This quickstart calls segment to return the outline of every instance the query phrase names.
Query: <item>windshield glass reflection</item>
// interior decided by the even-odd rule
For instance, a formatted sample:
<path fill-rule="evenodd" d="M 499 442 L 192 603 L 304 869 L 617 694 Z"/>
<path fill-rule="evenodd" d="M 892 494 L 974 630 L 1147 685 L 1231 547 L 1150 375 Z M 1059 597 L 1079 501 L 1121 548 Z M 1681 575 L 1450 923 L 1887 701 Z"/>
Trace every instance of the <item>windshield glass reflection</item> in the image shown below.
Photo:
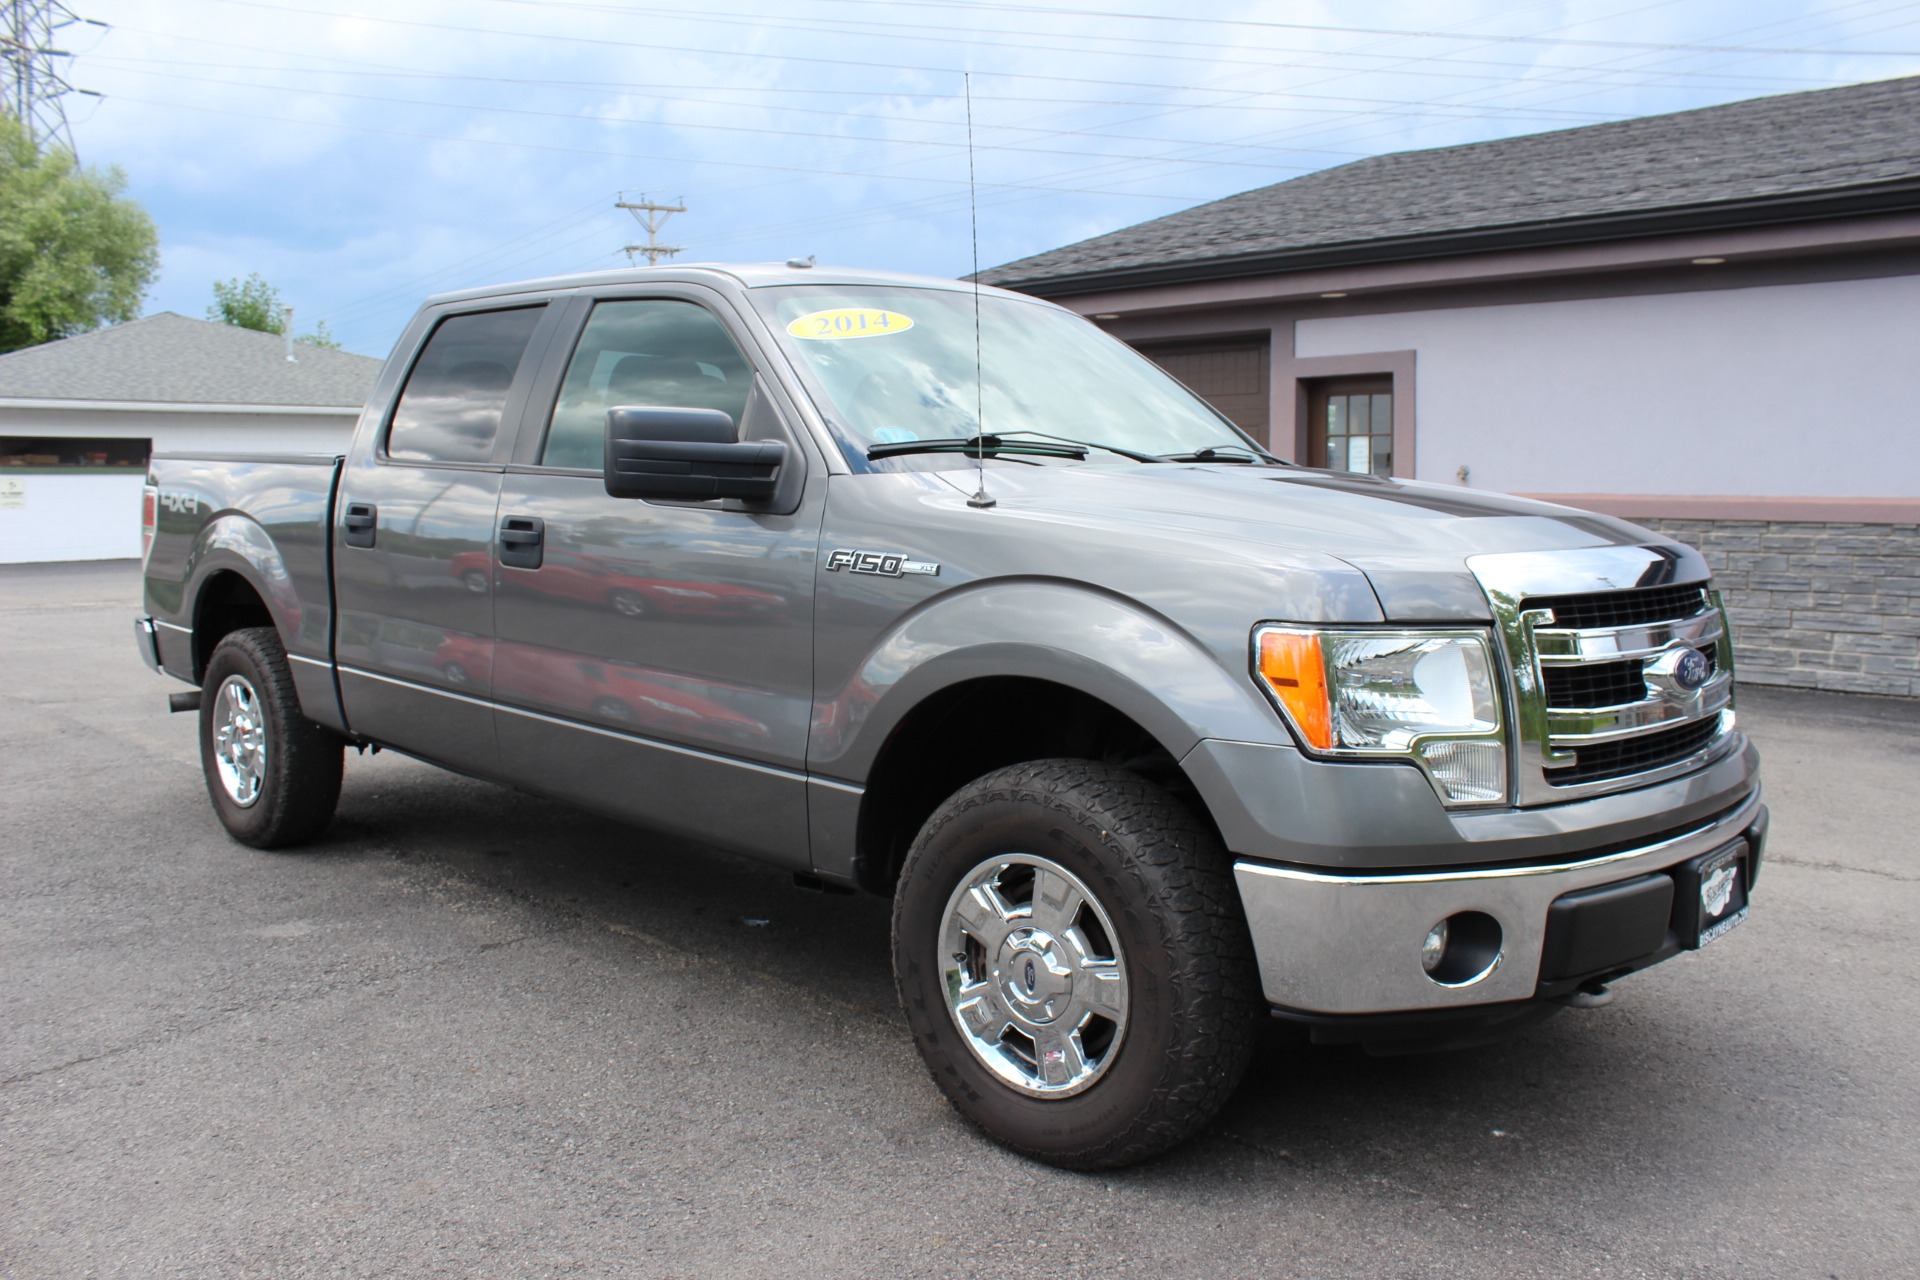
<path fill-rule="evenodd" d="M 1026 431 L 1100 442 L 1154 455 L 1219 447 L 1248 448 L 1249 440 L 1144 356 L 1078 317 L 1047 305 L 990 294 L 981 295 L 977 381 L 974 296 L 962 291 L 858 286 L 795 286 L 750 290 L 750 295 L 812 386 L 855 465 L 866 469 L 866 451 L 875 445 Z M 915 465 L 970 465 L 963 455 L 935 463 L 918 456 Z"/>

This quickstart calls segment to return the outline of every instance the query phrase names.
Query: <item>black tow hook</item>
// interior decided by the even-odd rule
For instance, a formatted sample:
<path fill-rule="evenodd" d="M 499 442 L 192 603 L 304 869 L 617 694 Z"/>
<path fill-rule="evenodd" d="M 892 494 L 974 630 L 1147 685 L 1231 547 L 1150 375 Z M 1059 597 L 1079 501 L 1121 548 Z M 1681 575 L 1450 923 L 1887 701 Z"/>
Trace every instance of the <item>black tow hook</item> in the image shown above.
<path fill-rule="evenodd" d="M 168 705 L 170 713 L 196 712 L 200 709 L 202 701 L 202 691 L 198 689 L 186 692 L 168 694 Z"/>

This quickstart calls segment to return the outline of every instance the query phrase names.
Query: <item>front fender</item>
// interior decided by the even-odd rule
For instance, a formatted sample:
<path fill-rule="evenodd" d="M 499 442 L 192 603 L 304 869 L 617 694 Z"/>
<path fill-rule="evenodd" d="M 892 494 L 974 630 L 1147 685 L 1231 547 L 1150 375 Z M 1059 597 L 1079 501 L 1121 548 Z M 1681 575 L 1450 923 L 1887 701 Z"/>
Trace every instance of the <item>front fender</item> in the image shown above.
<path fill-rule="evenodd" d="M 882 747 L 902 720 L 928 697 L 954 685 L 985 677 L 1026 677 L 1060 684 L 1088 693 L 1136 721 L 1178 760 L 1203 737 L 1260 742 L 1288 742 L 1277 718 L 1252 685 L 1242 654 L 1231 668 L 1184 629 L 1134 602 L 1078 584 L 1029 579 L 977 584 L 933 599 L 885 632 L 853 673 L 817 699 L 808 753 L 810 772 L 859 783 L 867 778 Z"/>

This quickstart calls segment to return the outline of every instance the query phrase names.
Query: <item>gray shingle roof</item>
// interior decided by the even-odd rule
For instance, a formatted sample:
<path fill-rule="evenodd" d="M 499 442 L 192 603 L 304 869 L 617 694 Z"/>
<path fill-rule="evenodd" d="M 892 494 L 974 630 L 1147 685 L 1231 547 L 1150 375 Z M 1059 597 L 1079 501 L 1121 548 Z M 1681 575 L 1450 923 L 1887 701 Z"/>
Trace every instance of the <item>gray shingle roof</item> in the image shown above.
<path fill-rule="evenodd" d="M 1347 247 L 1354 261 L 1379 254 L 1384 245 L 1451 239 L 1465 249 L 1503 229 L 1551 226 L 1562 244 L 1581 226 L 1652 224 L 1651 213 L 1690 209 L 1709 226 L 1715 205 L 1728 218 L 1736 207 L 1789 202 L 1920 181 L 1920 77 L 1909 78 L 1780 96 L 1508 139 L 1373 157 L 1230 197 L 984 271 L 984 282 L 1018 287 L 1090 277 L 1118 277 L 1185 264 L 1197 275 L 1245 274 L 1254 259 L 1270 259 L 1265 269 L 1283 269 L 1288 255 L 1311 254 L 1325 265 Z"/>
<path fill-rule="evenodd" d="M 174 403 L 252 404 L 278 406 L 360 406 L 383 363 L 362 355 L 295 344 L 296 361 L 288 362 L 284 338 L 164 311 L 144 319 L 0 355 L 0 399 L 49 399 Z"/>

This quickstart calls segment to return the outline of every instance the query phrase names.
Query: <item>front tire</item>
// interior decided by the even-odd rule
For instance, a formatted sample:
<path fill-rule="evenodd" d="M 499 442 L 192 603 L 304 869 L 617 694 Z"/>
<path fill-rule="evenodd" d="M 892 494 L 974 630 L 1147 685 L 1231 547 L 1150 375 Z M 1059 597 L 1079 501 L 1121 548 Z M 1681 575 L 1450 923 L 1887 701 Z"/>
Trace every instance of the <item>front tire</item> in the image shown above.
<path fill-rule="evenodd" d="M 216 814 L 233 839 L 257 848 L 279 848 L 304 843 L 320 833 L 331 821 L 341 788 L 344 744 L 336 734 L 309 720 L 301 713 L 284 648 L 276 631 L 271 627 L 236 630 L 220 640 L 207 666 L 198 720 L 203 771 Z"/>
<path fill-rule="evenodd" d="M 1246 1069 L 1262 1004 L 1252 950 L 1225 854 L 1208 828 L 1165 792 L 1134 774 L 1089 761 L 1047 760 L 996 771 L 963 788 L 934 812 L 907 855 L 894 906 L 895 978 L 910 1027 L 936 1082 L 961 1113 L 1001 1144 L 1048 1163 L 1079 1170 L 1118 1167 L 1158 1154 L 1188 1137 L 1217 1114 Z"/>

